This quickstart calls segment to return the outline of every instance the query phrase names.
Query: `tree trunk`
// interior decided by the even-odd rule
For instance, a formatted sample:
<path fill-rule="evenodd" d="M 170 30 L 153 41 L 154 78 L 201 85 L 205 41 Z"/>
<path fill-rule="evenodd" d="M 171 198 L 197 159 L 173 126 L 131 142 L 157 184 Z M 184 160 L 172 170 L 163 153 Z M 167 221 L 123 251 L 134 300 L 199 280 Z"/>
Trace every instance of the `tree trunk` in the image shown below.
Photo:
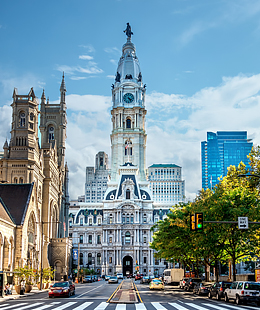
<path fill-rule="evenodd" d="M 232 262 L 233 276 L 233 281 L 236 281 L 236 260 L 234 255 L 232 258 Z"/>
<path fill-rule="evenodd" d="M 218 282 L 219 278 L 219 263 L 217 260 L 215 263 L 215 272 L 216 282 Z"/>
<path fill-rule="evenodd" d="M 209 282 L 209 274 L 208 269 L 208 265 L 205 261 L 204 267 L 205 265 L 205 282 Z"/>

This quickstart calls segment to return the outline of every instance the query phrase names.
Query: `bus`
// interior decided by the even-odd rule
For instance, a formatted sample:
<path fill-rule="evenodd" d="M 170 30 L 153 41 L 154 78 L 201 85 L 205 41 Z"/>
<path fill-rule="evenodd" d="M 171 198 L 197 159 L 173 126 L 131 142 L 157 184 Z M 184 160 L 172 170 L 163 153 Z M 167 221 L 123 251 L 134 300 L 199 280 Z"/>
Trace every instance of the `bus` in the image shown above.
<path fill-rule="evenodd" d="M 179 268 L 175 268 L 173 269 L 165 269 L 163 274 L 164 280 L 164 281 L 166 284 L 179 285 L 180 280 L 184 277 L 184 269 Z"/>

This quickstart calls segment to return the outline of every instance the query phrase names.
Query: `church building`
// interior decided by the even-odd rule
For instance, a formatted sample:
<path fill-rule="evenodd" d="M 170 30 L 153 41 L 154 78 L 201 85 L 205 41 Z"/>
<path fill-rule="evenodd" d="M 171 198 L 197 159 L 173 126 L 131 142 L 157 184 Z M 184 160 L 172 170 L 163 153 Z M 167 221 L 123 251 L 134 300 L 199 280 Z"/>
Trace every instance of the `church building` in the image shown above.
<path fill-rule="evenodd" d="M 63 74 L 60 90 L 60 104 L 50 104 L 43 91 L 39 110 L 39 103 L 32 87 L 27 95 L 21 95 L 15 87 L 13 94 L 11 134 L 10 142 L 6 141 L 4 145 L 4 152 L 0 160 L 0 270 L 9 275 L 15 268 L 22 267 L 26 265 L 34 269 L 48 268 L 50 265 L 56 269 L 56 280 L 68 274 L 71 244 L 68 235 L 68 214 L 69 206 L 68 183 L 68 168 L 65 163 L 66 117 L 66 104 L 65 100 L 66 88 Z M 40 113 L 40 122 L 41 142 L 38 133 L 38 123 Z"/>

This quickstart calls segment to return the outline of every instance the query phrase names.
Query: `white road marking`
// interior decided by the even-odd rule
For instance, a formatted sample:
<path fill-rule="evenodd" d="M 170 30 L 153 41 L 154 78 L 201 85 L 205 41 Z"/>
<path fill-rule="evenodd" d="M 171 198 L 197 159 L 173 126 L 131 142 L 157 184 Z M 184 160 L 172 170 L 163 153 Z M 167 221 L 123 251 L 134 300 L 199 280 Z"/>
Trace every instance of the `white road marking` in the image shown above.
<path fill-rule="evenodd" d="M 116 309 L 117 310 L 126 310 L 126 304 L 117 304 Z"/>
<path fill-rule="evenodd" d="M 79 298 L 84 295 L 87 294 L 92 291 L 98 289 L 98 288 L 104 286 L 102 285 L 101 285 L 97 287 L 92 289 L 93 290 L 90 290 L 76 297 L 77 298 Z"/>
<path fill-rule="evenodd" d="M 16 310 L 22 310 L 30 308 L 35 306 L 42 305 L 42 303 L 34 303 L 36 304 L 28 305 L 28 304 L 25 306 L 17 308 L 14 309 Z M 9 307 L 5 309 L 10 309 L 10 307 Z M 4 309 L 6 308 L 1 308 L 1 310 Z M 17 303 L 15 306 L 17 307 Z M 14 307 L 12 306 L 11 306 L 12 308 Z M 20 304 L 19 305 L 20 307 Z"/>
<path fill-rule="evenodd" d="M 188 309 L 182 306 L 177 303 L 169 303 L 169 304 L 179 310 L 188 310 Z"/>
<path fill-rule="evenodd" d="M 190 303 L 184 303 L 187 305 L 191 307 L 193 307 L 199 310 L 208 310 L 208 308 L 202 307 L 198 305 Z"/>
<path fill-rule="evenodd" d="M 157 302 L 151 302 L 152 305 L 158 310 L 168 310 L 166 308 L 159 303 Z"/>
<path fill-rule="evenodd" d="M 54 305 L 50 304 L 48 305 L 44 305 L 40 307 L 38 307 L 34 309 L 31 310 L 41 310 L 46 309 L 53 306 Z"/>
<path fill-rule="evenodd" d="M 93 303 L 94 302 L 86 302 L 77 307 L 72 310 L 83 310 L 87 308 L 87 307 Z"/>
<path fill-rule="evenodd" d="M 69 302 L 67 303 L 62 305 L 54 309 L 57 310 L 61 310 L 71 306 L 76 303 L 78 302 Z"/>
<path fill-rule="evenodd" d="M 203 303 L 203 305 L 211 307 L 218 310 L 228 310 L 226 308 L 212 304 L 208 303 Z M 237 309 L 243 309 L 238 306 L 236 308 Z"/>
<path fill-rule="evenodd" d="M 1 306 L 1 310 L 4 309 L 9 309 L 13 308 L 17 306 L 17 304 L 15 305 L 10 305 L 9 307 L 9 304 L 4 304 L 2 308 Z M 19 305 L 21 306 L 22 305 L 27 305 L 27 303 L 20 303 Z"/>
<path fill-rule="evenodd" d="M 135 304 L 136 310 L 146 310 L 146 308 L 144 304 L 142 303 L 137 303 L 139 304 Z"/>
<path fill-rule="evenodd" d="M 95 310 L 104 310 L 108 305 L 109 304 L 105 302 L 101 302 L 103 303 L 100 303 L 98 307 L 95 308 Z"/>

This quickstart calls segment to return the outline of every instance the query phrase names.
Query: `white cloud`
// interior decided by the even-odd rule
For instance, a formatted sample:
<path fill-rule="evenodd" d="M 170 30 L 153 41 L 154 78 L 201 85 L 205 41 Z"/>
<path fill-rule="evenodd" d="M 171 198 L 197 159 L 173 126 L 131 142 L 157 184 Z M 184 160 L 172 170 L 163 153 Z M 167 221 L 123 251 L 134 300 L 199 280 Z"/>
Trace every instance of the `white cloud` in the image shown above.
<path fill-rule="evenodd" d="M 121 51 L 116 47 L 111 47 L 113 48 L 105 48 L 104 51 L 109 54 L 113 54 L 117 56 L 120 55 L 121 55 Z"/>
<path fill-rule="evenodd" d="M 183 167 L 183 178 L 186 184 L 186 196 L 192 200 L 201 186 L 200 145 L 206 138 L 207 131 L 236 130 L 247 130 L 249 138 L 253 138 L 255 144 L 260 144 L 259 114 L 260 110 L 260 74 L 249 76 L 241 75 L 234 77 L 223 78 L 221 85 L 203 89 L 189 97 L 181 95 L 159 93 L 155 92 L 146 96 L 146 103 L 147 115 L 146 120 L 147 142 L 147 166 L 156 163 L 174 163 Z M 85 173 L 85 166 L 94 166 L 94 158 L 96 153 L 103 150 L 108 153 L 111 161 L 110 151 L 111 117 L 109 111 L 111 107 L 111 97 L 84 95 L 67 95 L 68 113 L 67 148 L 66 155 L 70 171 L 70 197 L 75 198 L 84 193 Z"/>
<path fill-rule="evenodd" d="M 91 53 L 94 52 L 95 52 L 95 48 L 90 44 L 88 45 L 81 45 L 79 46 L 87 50 L 87 52 Z"/>
<path fill-rule="evenodd" d="M 115 79 L 115 75 L 108 75 L 106 76 L 110 79 Z"/>
<path fill-rule="evenodd" d="M 87 78 L 85 77 L 75 76 L 71 76 L 70 79 L 73 80 L 83 80 Z"/>
<path fill-rule="evenodd" d="M 91 60 L 94 58 L 92 56 L 86 55 L 81 55 L 80 54 L 79 59 L 86 60 Z"/>
<path fill-rule="evenodd" d="M 89 65 L 89 66 L 84 67 L 80 66 L 73 66 L 61 65 L 57 66 L 57 70 L 61 72 L 65 72 L 68 75 L 73 75 L 77 72 L 89 74 L 98 74 L 103 72 L 103 70 L 97 67 L 97 64 L 93 62 L 92 61 Z"/>

